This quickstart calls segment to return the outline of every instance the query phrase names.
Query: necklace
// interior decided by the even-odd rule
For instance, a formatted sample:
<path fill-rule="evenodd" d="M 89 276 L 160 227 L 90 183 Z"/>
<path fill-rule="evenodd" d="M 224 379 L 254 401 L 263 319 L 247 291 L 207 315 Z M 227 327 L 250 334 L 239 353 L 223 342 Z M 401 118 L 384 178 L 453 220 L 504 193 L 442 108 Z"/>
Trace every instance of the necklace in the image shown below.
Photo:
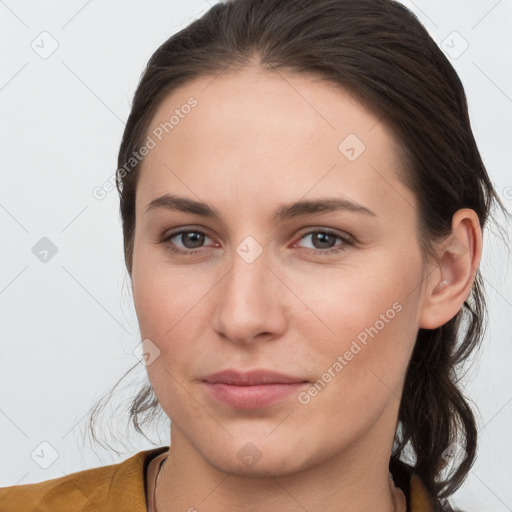
<path fill-rule="evenodd" d="M 395 486 L 393 478 L 391 472 L 389 474 L 390 483 L 395 491 L 393 494 L 393 500 L 394 512 L 407 512 L 407 508 L 405 495 L 401 489 Z M 161 471 L 162 468 L 168 457 L 167 455 L 160 463 L 154 486 L 153 493 L 153 497 L 152 501 L 154 510 L 149 512 L 157 512 L 156 507 L 156 487 L 157 487 Z M 398 498 L 397 493 L 399 496 Z"/>
<path fill-rule="evenodd" d="M 162 467 L 166 461 L 168 457 L 167 455 L 160 463 L 153 490 L 153 496 L 152 500 L 153 508 L 153 512 L 156 512 L 156 489 L 159 479 Z"/>

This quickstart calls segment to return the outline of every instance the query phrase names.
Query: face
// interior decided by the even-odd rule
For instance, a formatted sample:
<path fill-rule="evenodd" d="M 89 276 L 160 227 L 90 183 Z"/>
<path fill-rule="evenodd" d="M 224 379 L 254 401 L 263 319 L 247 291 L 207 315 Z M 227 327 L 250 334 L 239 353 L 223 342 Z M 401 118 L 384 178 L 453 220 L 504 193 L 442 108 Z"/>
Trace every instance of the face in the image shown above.
<path fill-rule="evenodd" d="M 313 77 L 248 69 L 211 78 L 198 78 L 172 93 L 160 106 L 147 133 L 152 141 L 138 181 L 132 280 L 134 300 L 141 333 L 149 357 L 147 371 L 156 396 L 172 423 L 172 444 L 184 446 L 210 464 L 230 473 L 286 474 L 319 464 L 338 454 L 391 449 L 405 373 L 416 338 L 422 306 L 422 257 L 417 239 L 416 197 L 398 179 L 399 158 L 395 140 L 386 126 L 347 93 Z M 296 379 L 297 383 L 242 386 L 206 383 L 208 376 L 225 369 L 274 371 Z M 153 201 L 167 194 L 190 201 Z"/>

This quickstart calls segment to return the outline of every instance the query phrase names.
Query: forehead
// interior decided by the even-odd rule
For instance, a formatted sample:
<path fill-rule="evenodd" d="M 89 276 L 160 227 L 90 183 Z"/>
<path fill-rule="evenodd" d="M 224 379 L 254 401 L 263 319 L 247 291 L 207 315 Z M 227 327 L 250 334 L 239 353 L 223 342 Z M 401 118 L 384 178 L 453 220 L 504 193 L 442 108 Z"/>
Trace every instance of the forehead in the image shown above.
<path fill-rule="evenodd" d="M 346 91 L 315 76 L 265 71 L 253 68 L 235 72 L 223 72 L 216 77 L 202 77 L 194 79 L 174 91 L 162 102 L 152 120 L 147 134 L 155 145 L 144 159 L 136 197 L 146 205 L 151 199 L 165 192 L 192 193 L 201 197 L 215 191 L 228 200 L 235 190 L 238 198 L 257 195 L 269 197 L 269 193 L 278 191 L 281 198 L 296 199 L 314 189 L 323 192 L 337 188 L 341 195 L 364 194 L 361 190 L 363 182 L 369 194 L 386 179 L 396 181 L 395 171 L 399 163 L 397 144 L 390 129 Z"/>

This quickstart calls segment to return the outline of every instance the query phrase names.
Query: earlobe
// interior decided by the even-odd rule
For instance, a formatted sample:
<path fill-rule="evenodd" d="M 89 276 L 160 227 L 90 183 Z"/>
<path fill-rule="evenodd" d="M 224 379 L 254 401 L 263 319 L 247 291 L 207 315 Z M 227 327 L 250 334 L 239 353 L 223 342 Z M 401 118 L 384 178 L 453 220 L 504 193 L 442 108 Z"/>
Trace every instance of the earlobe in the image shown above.
<path fill-rule="evenodd" d="M 435 329 L 446 323 L 458 313 L 471 291 L 481 257 L 482 245 L 482 238 L 480 224 L 476 212 L 470 209 L 460 209 L 454 215 L 452 221 L 452 233 L 447 239 L 440 243 L 437 249 L 439 257 L 437 271 L 431 272 L 430 277 L 427 281 L 419 323 L 419 328 L 430 329 Z"/>

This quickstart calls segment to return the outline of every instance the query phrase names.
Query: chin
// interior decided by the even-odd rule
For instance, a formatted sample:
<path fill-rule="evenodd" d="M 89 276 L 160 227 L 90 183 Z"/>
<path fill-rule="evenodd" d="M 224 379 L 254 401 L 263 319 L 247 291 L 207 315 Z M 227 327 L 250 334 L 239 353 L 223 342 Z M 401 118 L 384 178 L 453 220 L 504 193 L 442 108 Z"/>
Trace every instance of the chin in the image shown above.
<path fill-rule="evenodd" d="M 208 463 L 223 472 L 243 477 L 260 478 L 276 477 L 290 475 L 313 466 L 320 462 L 321 456 L 317 450 L 316 455 L 308 456 L 304 443 L 297 439 L 296 441 L 276 436 L 272 441 L 262 433 L 258 436 L 238 436 L 230 440 L 225 445 L 219 444 L 212 452 L 211 445 L 201 453 Z"/>

